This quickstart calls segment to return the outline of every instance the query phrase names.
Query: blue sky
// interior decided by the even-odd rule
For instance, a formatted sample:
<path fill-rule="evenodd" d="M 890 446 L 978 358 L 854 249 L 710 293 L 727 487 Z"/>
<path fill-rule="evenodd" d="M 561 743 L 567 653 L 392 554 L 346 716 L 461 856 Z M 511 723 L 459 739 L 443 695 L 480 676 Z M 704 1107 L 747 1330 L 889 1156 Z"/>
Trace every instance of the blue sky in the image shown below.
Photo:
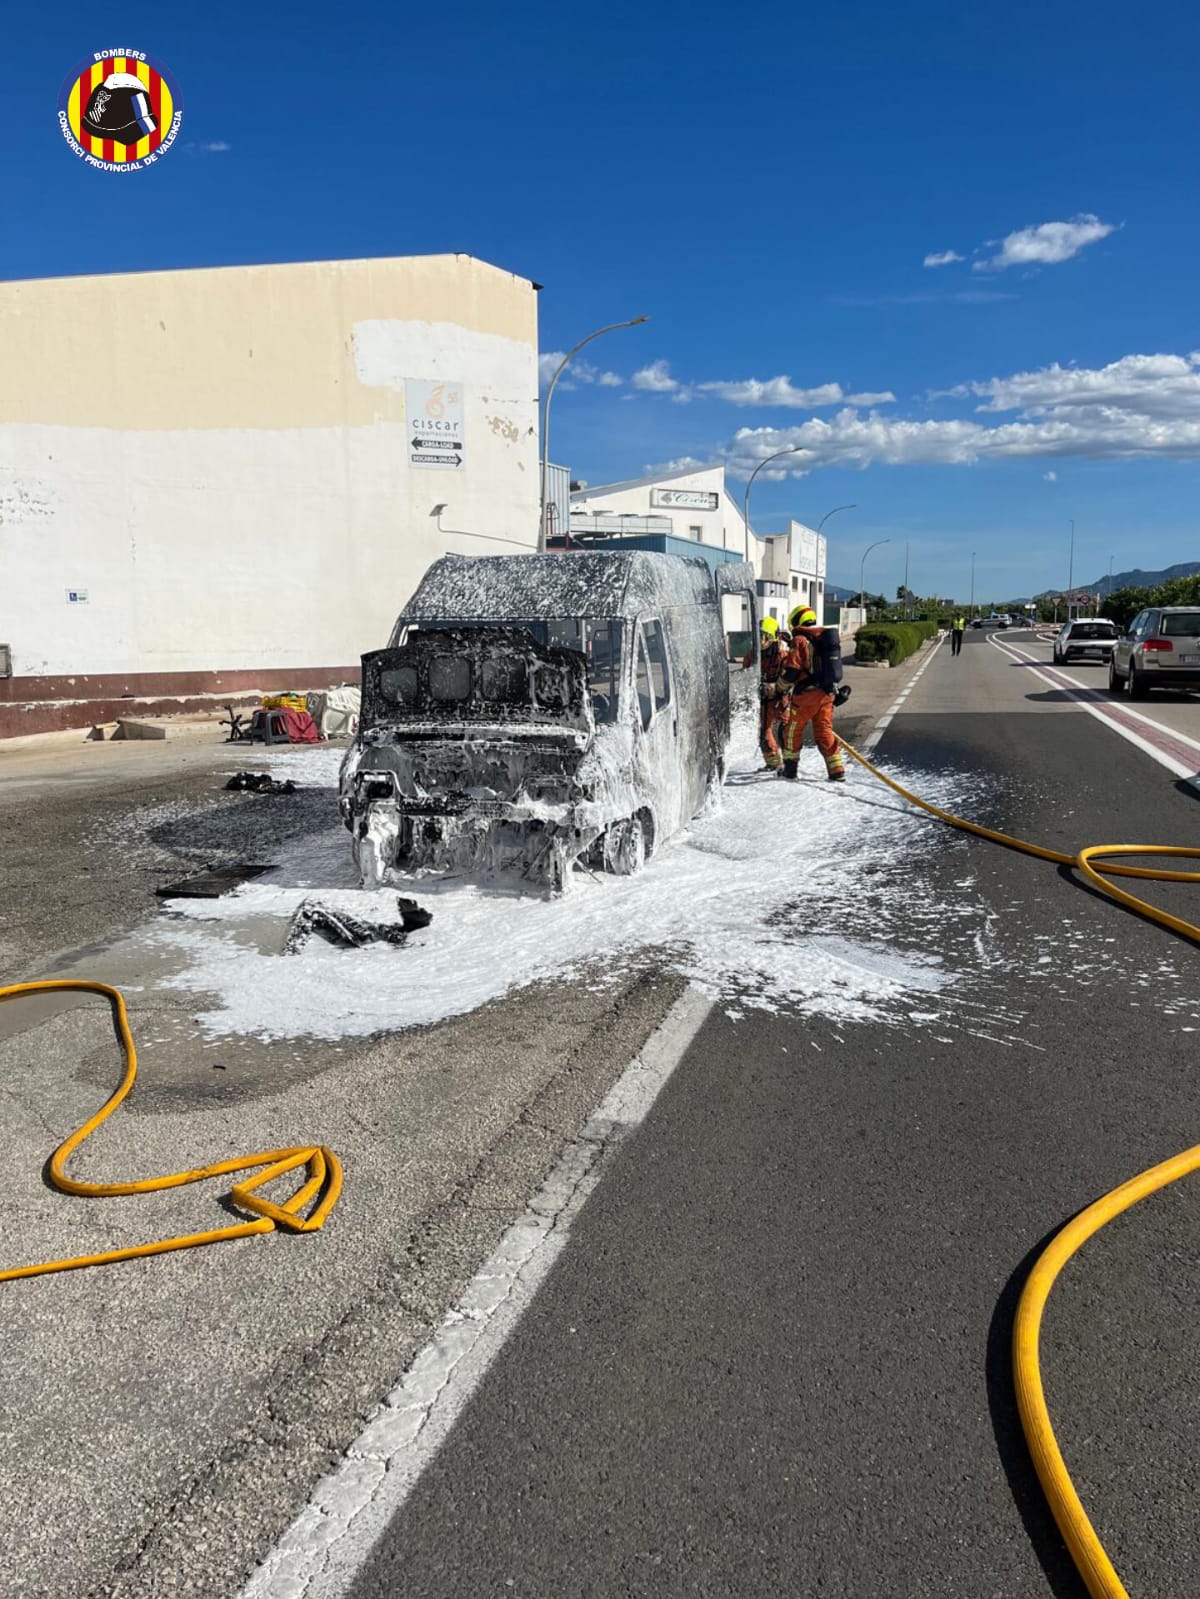
<path fill-rule="evenodd" d="M 974 550 L 977 598 L 1005 598 L 1066 582 L 1069 518 L 1076 519 L 1075 578 L 1199 558 L 1200 375 L 1198 297 L 1196 11 L 1178 4 L 970 7 L 959 4 L 715 7 L 695 3 L 397 7 L 368 0 L 353 8 L 135 5 L 23 7 L 9 19 L 8 158 L 0 175 L 5 278 L 461 249 L 541 282 L 541 348 L 561 351 L 596 326 L 644 313 L 653 320 L 593 345 L 595 370 L 555 397 L 554 455 L 594 484 L 670 462 L 724 460 L 742 474 L 768 450 L 799 442 L 794 476 L 756 480 L 753 519 L 766 532 L 856 501 L 829 525 L 831 579 L 855 584 L 865 544 L 891 539 L 869 559 L 869 584 L 895 589 L 908 547 L 913 588 L 965 597 Z M 173 71 L 186 101 L 180 145 L 149 172 L 121 177 L 89 171 L 68 152 L 54 121 L 60 81 L 92 49 L 145 48 Z M 923 265 L 948 250 L 963 260 Z"/>

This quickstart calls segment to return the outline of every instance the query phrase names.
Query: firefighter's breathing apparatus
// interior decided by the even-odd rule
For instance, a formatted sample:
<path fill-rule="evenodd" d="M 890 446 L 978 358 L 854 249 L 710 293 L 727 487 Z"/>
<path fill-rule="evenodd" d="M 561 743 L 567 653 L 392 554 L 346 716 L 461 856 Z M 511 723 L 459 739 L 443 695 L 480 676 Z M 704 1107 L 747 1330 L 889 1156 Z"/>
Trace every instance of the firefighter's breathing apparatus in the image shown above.
<path fill-rule="evenodd" d="M 129 1095 L 136 1077 L 136 1051 L 121 991 L 104 983 L 70 979 L 28 982 L 0 988 L 0 1002 L 43 992 L 98 993 L 110 1003 L 125 1066 L 121 1081 L 101 1108 L 57 1147 L 48 1164 L 50 1180 L 61 1192 L 82 1197 L 112 1197 L 152 1193 L 243 1171 L 256 1173 L 228 1191 L 233 1205 L 254 1217 L 230 1226 L 94 1254 L 0 1270 L 0 1282 L 165 1253 L 275 1230 L 319 1231 L 335 1205 L 342 1186 L 342 1167 L 332 1149 L 315 1145 L 269 1150 L 155 1178 L 113 1183 L 86 1183 L 67 1176 L 65 1163 Z M 1128 1595 L 1097 1536 L 1070 1479 L 1050 1421 L 1039 1368 L 1039 1334 L 1044 1307 L 1057 1276 L 1077 1250 L 1105 1224 L 1141 1200 L 1200 1168 L 1199 1144 L 1137 1176 L 1092 1203 L 1059 1232 L 1034 1266 L 1022 1293 L 1013 1329 L 1014 1380 L 1020 1417 L 1035 1468 L 1056 1521 L 1092 1599 L 1128 1599 Z M 917 797 L 839 737 L 838 742 L 852 759 L 909 803 L 953 827 L 1002 846 L 1078 871 L 1091 886 L 1143 917 L 1199 945 L 1200 926 L 1166 912 L 1108 880 L 1113 877 L 1200 884 L 1200 872 L 1117 864 L 1112 857 L 1168 857 L 1200 860 L 1200 848 L 1130 845 L 1091 845 L 1070 856 L 973 823 Z M 286 1200 L 276 1204 L 258 1192 L 263 1186 L 303 1170 L 305 1180 Z"/>
<path fill-rule="evenodd" d="M 1043 1311 L 1056 1278 L 1073 1255 L 1107 1223 L 1143 1199 L 1200 1168 L 1200 1144 L 1154 1166 L 1096 1200 L 1064 1226 L 1040 1256 L 1026 1282 L 1018 1305 L 1013 1334 L 1014 1383 L 1021 1422 L 1036 1472 L 1055 1519 L 1091 1599 L 1130 1599 L 1089 1519 L 1069 1475 L 1051 1423 L 1040 1374 L 1039 1339 Z M 1200 926 L 1166 912 L 1108 880 L 1112 877 L 1200 884 L 1200 871 L 1178 871 L 1157 867 L 1114 864 L 1112 857 L 1162 857 L 1200 860 L 1200 848 L 1135 845 L 1094 845 L 1070 855 L 1021 840 L 956 816 L 914 795 L 839 737 L 839 743 L 849 756 L 909 803 L 956 828 L 1011 849 L 1076 870 L 1092 886 L 1130 910 L 1199 945 Z"/>

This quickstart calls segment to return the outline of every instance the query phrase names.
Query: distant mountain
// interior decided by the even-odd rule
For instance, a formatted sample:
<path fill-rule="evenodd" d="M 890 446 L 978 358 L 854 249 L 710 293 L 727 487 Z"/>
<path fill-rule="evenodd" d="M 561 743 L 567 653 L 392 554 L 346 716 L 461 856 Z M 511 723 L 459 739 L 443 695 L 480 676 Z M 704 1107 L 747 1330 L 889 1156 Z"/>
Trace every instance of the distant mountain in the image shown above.
<path fill-rule="evenodd" d="M 842 604 L 857 600 L 859 591 L 857 588 L 848 588 L 837 585 L 826 583 L 825 592 L 825 599 L 834 603 Z"/>
<path fill-rule="evenodd" d="M 1090 592 L 1103 596 L 1127 587 L 1152 588 L 1175 578 L 1186 577 L 1200 573 L 1200 561 L 1179 563 L 1157 571 L 1135 569 L 1113 573 L 1111 580 L 1107 574 L 1097 581 L 1077 584 L 1074 592 Z M 1043 592 L 1047 595 L 1064 592 L 1062 589 L 1051 589 Z"/>

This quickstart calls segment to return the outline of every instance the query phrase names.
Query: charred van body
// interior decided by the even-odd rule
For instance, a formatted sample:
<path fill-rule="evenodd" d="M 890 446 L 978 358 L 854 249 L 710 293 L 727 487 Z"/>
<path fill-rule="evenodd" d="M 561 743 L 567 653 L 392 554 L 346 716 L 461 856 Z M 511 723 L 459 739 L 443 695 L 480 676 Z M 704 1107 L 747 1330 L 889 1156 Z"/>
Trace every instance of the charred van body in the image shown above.
<path fill-rule="evenodd" d="M 342 766 L 339 801 L 365 884 L 379 884 L 391 872 L 513 872 L 526 884 L 561 890 L 575 863 L 623 874 L 638 870 L 653 847 L 691 820 L 722 776 L 729 733 L 729 676 L 720 604 L 723 592 L 743 594 L 754 605 L 753 573 L 741 563 L 719 568 L 716 580 L 704 561 L 647 553 L 590 553 L 437 560 L 399 617 L 387 648 L 364 656 L 361 729 Z"/>

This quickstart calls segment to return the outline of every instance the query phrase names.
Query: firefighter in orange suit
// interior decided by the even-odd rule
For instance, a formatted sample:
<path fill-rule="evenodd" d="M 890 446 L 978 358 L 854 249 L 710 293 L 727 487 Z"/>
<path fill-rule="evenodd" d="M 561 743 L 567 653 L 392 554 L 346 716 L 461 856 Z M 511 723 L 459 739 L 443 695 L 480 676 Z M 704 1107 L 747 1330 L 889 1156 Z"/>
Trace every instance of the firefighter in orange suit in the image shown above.
<path fill-rule="evenodd" d="M 828 781 L 844 781 L 844 760 L 833 730 L 834 690 L 822 686 L 819 674 L 819 639 L 824 629 L 817 626 L 815 611 L 799 605 L 788 615 L 793 639 L 779 676 L 787 694 L 783 726 L 783 777 L 790 780 L 796 780 L 805 727 L 811 723 L 815 742 L 825 761 Z"/>
<path fill-rule="evenodd" d="M 779 741 L 785 698 L 779 679 L 787 653 L 786 635 L 780 636 L 778 621 L 773 616 L 765 616 L 760 625 L 760 715 L 759 740 L 765 770 L 780 771 L 783 759 Z M 743 666 L 753 666 L 753 650 L 744 658 Z"/>

